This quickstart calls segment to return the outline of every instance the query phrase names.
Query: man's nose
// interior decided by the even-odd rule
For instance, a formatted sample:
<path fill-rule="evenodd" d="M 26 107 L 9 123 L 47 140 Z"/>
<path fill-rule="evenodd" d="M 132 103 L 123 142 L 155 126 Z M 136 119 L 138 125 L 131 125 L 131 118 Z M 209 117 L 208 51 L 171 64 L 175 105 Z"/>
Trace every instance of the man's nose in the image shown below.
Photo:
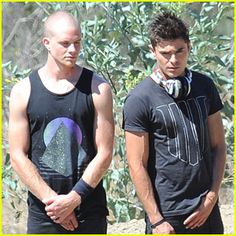
<path fill-rule="evenodd" d="M 76 51 L 76 47 L 74 43 L 71 43 L 69 47 L 68 48 L 69 51 L 72 52 Z"/>
<path fill-rule="evenodd" d="M 176 54 L 172 53 L 174 54 L 171 54 L 171 56 L 169 60 L 171 63 L 176 63 L 177 61 Z"/>

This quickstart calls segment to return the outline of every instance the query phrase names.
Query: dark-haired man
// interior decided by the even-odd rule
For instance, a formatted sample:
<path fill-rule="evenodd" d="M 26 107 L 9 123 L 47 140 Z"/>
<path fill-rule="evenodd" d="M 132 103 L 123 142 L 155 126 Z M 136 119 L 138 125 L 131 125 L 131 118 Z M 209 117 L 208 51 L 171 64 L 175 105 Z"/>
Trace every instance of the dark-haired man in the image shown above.
<path fill-rule="evenodd" d="M 157 64 L 152 74 L 146 78 L 130 92 L 126 99 L 124 109 L 124 125 L 126 140 L 127 155 L 131 176 L 146 213 L 146 233 L 163 234 L 183 233 L 194 234 L 223 233 L 223 226 L 217 202 L 218 195 L 224 172 L 226 155 L 224 133 L 220 111 L 222 104 L 218 93 L 212 80 L 205 75 L 187 69 L 187 62 L 190 50 L 189 32 L 184 23 L 172 13 L 166 12 L 155 17 L 150 25 L 151 50 L 155 56 Z"/>

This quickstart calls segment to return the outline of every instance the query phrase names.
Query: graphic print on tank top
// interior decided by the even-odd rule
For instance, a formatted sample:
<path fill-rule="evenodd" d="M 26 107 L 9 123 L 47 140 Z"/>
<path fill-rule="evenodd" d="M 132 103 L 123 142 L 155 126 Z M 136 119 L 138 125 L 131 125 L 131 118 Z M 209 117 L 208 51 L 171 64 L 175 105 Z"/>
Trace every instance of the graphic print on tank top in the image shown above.
<path fill-rule="evenodd" d="M 71 119 L 65 117 L 61 117 L 53 120 L 47 125 L 44 131 L 44 141 L 46 148 L 44 153 L 41 159 L 42 163 L 41 168 L 40 167 L 42 173 L 44 172 L 48 175 L 55 175 L 59 174 L 66 177 L 72 176 L 75 169 L 78 168 L 78 173 L 83 166 L 82 164 L 86 159 L 86 153 L 81 146 L 82 140 L 82 132 L 78 124 L 77 124 Z"/>
<path fill-rule="evenodd" d="M 174 158 L 178 158 L 182 162 L 186 163 L 192 166 L 198 165 L 202 157 L 202 153 L 205 152 L 206 144 L 205 145 L 206 140 L 207 130 L 205 124 L 207 116 L 206 97 L 200 95 L 200 97 L 189 99 L 185 101 L 181 101 L 177 103 L 172 103 L 156 107 L 157 117 L 159 117 L 159 121 L 162 126 L 162 132 L 167 134 L 168 151 L 168 156 L 172 156 Z M 163 146 L 162 150 L 166 150 Z"/>

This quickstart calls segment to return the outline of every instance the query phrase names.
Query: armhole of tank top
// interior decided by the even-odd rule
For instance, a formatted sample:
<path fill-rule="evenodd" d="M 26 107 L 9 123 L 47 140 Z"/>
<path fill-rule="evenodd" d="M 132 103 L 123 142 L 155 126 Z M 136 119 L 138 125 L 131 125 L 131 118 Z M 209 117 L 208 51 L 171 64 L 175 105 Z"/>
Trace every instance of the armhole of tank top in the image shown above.
<path fill-rule="evenodd" d="M 31 73 L 30 74 L 28 77 L 29 81 L 29 90 L 30 88 L 29 96 L 26 109 L 27 111 L 27 115 L 28 113 L 29 108 L 31 100 L 31 99 L 33 92 L 33 88 L 35 84 L 35 78 L 37 75 L 37 70 L 36 70 Z"/>
<path fill-rule="evenodd" d="M 90 79 L 91 77 L 90 82 L 90 86 L 91 94 L 90 92 L 91 106 L 93 107 L 91 107 L 93 111 L 93 115 L 95 115 L 95 108 L 93 98 L 93 94 L 92 85 L 94 77 L 95 76 L 96 76 L 94 72 L 91 71 Z"/>
<path fill-rule="evenodd" d="M 90 87 L 90 97 L 89 95 L 90 99 L 91 109 L 92 109 L 93 115 L 94 117 L 95 112 L 95 108 L 93 99 L 93 95 L 91 94 L 93 94 L 92 87 L 93 79 L 94 75 L 95 75 L 93 71 L 89 70 L 88 70 L 87 74 L 88 72 L 88 76 L 90 79 L 90 83 L 89 81 Z"/>
<path fill-rule="evenodd" d="M 82 81 L 83 85 L 84 86 L 89 87 L 89 98 L 91 106 L 91 108 L 94 115 L 95 110 L 95 106 L 94 105 L 92 93 L 93 93 L 92 88 L 92 84 L 94 73 L 94 72 L 86 68 L 83 68 L 83 73 L 82 71 L 81 77 L 83 74 L 83 78 L 84 77 Z"/>
<path fill-rule="evenodd" d="M 81 86 L 82 89 L 87 88 L 88 88 L 89 84 L 90 86 L 90 91 L 87 92 L 93 93 L 92 92 L 92 78 L 94 73 L 90 70 L 84 67 L 83 66 L 83 70 L 82 72 L 79 80 L 78 81 L 77 85 Z"/>

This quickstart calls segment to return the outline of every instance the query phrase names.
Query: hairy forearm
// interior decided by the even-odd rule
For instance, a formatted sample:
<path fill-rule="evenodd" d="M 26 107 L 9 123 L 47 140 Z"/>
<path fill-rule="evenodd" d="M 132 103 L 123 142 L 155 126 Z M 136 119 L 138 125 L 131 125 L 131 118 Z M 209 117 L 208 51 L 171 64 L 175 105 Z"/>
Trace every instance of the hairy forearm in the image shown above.
<path fill-rule="evenodd" d="M 84 193 L 84 188 L 80 189 L 82 185 L 77 185 L 82 182 L 80 181 L 75 185 L 78 186 L 65 195 L 60 195 L 51 198 L 45 199 L 44 203 L 47 205 L 45 209 L 47 213 L 55 223 L 62 223 L 67 216 L 78 206 L 81 204 L 82 199 L 83 195 L 85 197 L 88 192 Z M 99 152 L 95 157 L 89 164 L 81 178 L 91 187 L 95 188 L 102 178 L 109 166 L 111 161 L 111 155 L 102 155 Z"/>
<path fill-rule="evenodd" d="M 213 150 L 214 161 L 213 162 L 213 170 L 212 185 L 208 195 L 213 201 L 216 201 L 218 197 L 218 195 L 220 188 L 224 176 L 226 157 L 226 152 L 224 146 L 223 146 L 215 150 Z"/>
<path fill-rule="evenodd" d="M 28 157 L 23 154 L 16 153 L 12 152 L 11 155 L 11 164 L 13 168 L 20 178 L 21 180 L 26 186 L 31 193 L 37 197 L 41 201 L 46 198 L 57 195 L 47 184 L 43 179 L 38 172 L 37 168 L 35 166 L 28 158 Z"/>
<path fill-rule="evenodd" d="M 225 137 L 224 130 L 222 120 L 220 112 L 217 112 L 208 117 L 208 126 L 209 138 L 211 147 L 211 151 L 213 160 L 213 167 L 212 184 L 209 192 L 206 196 L 214 203 L 218 200 L 218 195 L 222 180 L 224 175 L 226 158 L 226 149 L 225 140 L 224 135 Z"/>
<path fill-rule="evenodd" d="M 89 164 L 85 170 L 83 174 L 82 179 L 89 185 L 94 188 L 96 187 L 103 177 L 107 171 L 110 165 L 112 158 L 112 153 L 110 152 L 106 152 L 108 153 L 97 153 L 97 154 L 94 158 Z"/>
<path fill-rule="evenodd" d="M 138 196 L 151 222 L 151 223 L 155 223 L 160 220 L 162 216 L 157 205 L 154 197 L 153 188 L 148 174 L 145 168 L 142 165 L 134 167 L 130 166 L 130 171 L 131 177 L 136 189 L 137 193 Z"/>

